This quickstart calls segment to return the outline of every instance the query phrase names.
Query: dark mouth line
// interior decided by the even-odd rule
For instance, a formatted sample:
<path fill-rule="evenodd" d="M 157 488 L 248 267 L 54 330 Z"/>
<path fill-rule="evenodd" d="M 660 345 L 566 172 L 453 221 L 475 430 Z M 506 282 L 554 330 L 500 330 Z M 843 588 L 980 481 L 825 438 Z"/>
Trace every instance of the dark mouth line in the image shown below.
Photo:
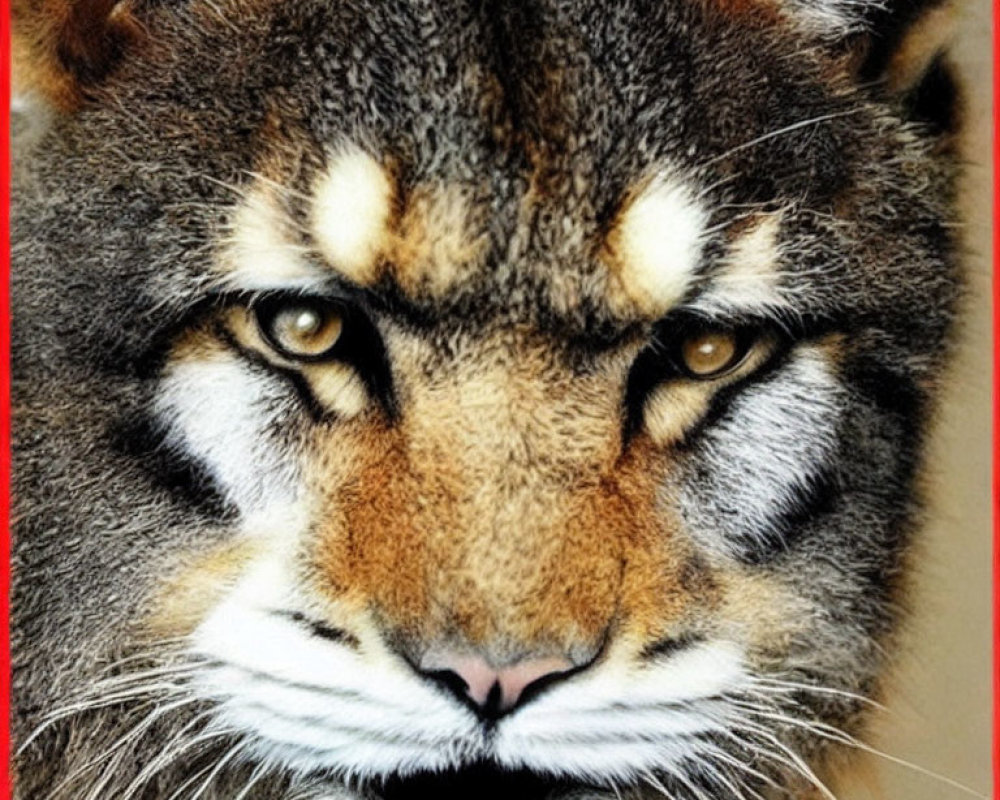
<path fill-rule="evenodd" d="M 404 776 L 394 775 L 371 781 L 369 785 L 381 800 L 467 800 L 496 797 L 506 800 L 543 800 L 555 797 L 564 792 L 586 790 L 603 791 L 609 788 L 588 781 L 568 779 L 522 769 L 507 769 L 488 761 L 479 761 L 457 769 L 436 772 L 424 771 Z"/>
<path fill-rule="evenodd" d="M 507 710 L 500 710 L 500 685 L 495 682 L 489 693 L 485 707 L 477 706 L 467 695 L 467 684 L 459 676 L 446 672 L 422 672 L 409 658 L 405 659 L 415 672 L 436 681 L 435 689 L 443 689 L 449 700 L 456 701 L 476 715 L 488 736 L 492 736 L 494 729 L 505 720 L 516 715 L 522 707 L 546 692 L 556 684 L 560 684 L 589 668 L 596 658 L 590 661 L 562 672 L 541 678 L 528 685 L 523 692 L 516 706 Z"/>

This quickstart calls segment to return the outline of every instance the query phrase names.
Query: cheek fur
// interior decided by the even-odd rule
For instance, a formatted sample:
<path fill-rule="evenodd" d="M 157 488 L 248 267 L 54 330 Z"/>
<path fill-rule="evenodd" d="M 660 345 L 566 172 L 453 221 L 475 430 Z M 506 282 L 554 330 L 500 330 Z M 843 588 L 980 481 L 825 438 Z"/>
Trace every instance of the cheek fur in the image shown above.
<path fill-rule="evenodd" d="M 730 555 L 767 554 L 794 532 L 787 530 L 788 521 L 807 511 L 831 476 L 837 450 L 840 419 L 846 397 L 823 350 L 802 349 L 780 373 L 744 390 L 732 403 L 724 415 L 705 432 L 681 462 L 682 473 L 679 482 L 679 503 L 683 515 L 700 544 L 712 551 Z"/>
<path fill-rule="evenodd" d="M 285 382 L 261 368 L 252 366 L 220 346 L 206 345 L 210 348 L 194 359 L 179 353 L 167 368 L 161 382 L 155 410 L 166 430 L 167 445 L 186 457 L 201 462 L 228 499 L 245 516 L 268 506 L 289 504 L 295 496 L 298 468 L 290 445 L 298 410 Z"/>

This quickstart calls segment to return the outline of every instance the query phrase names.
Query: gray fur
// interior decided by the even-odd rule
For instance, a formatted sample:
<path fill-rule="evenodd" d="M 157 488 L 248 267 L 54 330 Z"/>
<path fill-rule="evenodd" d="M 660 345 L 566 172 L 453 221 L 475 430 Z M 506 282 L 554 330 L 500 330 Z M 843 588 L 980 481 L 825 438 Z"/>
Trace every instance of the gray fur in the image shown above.
<path fill-rule="evenodd" d="M 952 232 L 955 165 L 947 139 L 907 119 L 902 102 L 872 83 L 853 83 L 829 34 L 728 17 L 707 3 L 567 0 L 486 4 L 459 0 L 361 3 L 308 1 L 254 7 L 224 20 L 181 3 L 138 4 L 153 45 L 142 58 L 127 58 L 78 114 L 57 117 L 18 162 L 13 201 L 14 592 L 13 597 L 14 738 L 20 743 L 113 663 L 147 649 L 135 627 L 158 577 L 233 534 L 237 516 L 193 463 L 185 474 L 163 450 L 151 415 L 163 356 L 205 298 L 204 276 L 235 187 L 246 185 L 268 113 L 285 121 L 304 152 L 297 189 L 305 191 L 329 144 L 343 137 L 396 156 L 404 185 L 432 178 L 477 181 L 490 235 L 489 269 L 446 300 L 414 299 L 405 313 L 430 319 L 427 335 L 439 351 L 513 323 L 531 326 L 547 339 L 652 337 L 652 329 L 610 316 L 598 301 L 603 267 L 585 247 L 608 221 L 622 192 L 661 158 L 682 165 L 704 192 L 717 231 L 698 270 L 708 286 L 724 250 L 724 228 L 748 209 L 784 208 L 782 286 L 797 304 L 789 318 L 820 319 L 825 330 L 848 337 L 831 411 L 808 406 L 810 388 L 780 369 L 747 389 L 684 454 L 676 479 L 706 553 L 735 553 L 748 568 L 780 574 L 810 606 L 824 610 L 780 658 L 802 680 L 873 696 L 899 616 L 908 546 L 920 514 L 915 479 L 935 382 L 944 362 L 960 281 Z M 136 702 L 124 701 L 61 719 L 28 743 L 18 761 L 19 798 L 116 798 L 202 706 L 182 707 L 115 752 L 112 774 L 84 767 L 144 717 Z M 822 508 L 805 507 L 772 548 L 756 552 L 752 529 L 762 523 L 730 505 L 753 466 L 729 459 L 726 437 L 747 436 L 745 410 L 773 390 L 804 399 L 784 424 L 828 427 L 822 448 L 810 435 L 761 442 L 812 460 L 828 494 Z M 208 741 L 158 773 L 133 796 L 164 799 L 233 743 Z M 261 779 L 250 798 L 316 800 L 343 791 L 318 777 L 279 773 Z M 856 701 L 800 697 L 820 719 L 856 731 L 864 711 Z M 232 798 L 254 773 L 236 758 L 201 797 Z M 534 169 L 538 157 L 548 198 L 526 226 L 517 211 Z M 553 299 L 552 274 L 586 300 L 569 313 Z M 178 663 L 170 646 L 147 653 L 150 666 Z M 784 732 L 806 754 L 823 749 L 819 740 Z M 767 134 L 821 116 L 822 120 L 767 139 Z M 696 796 L 676 782 L 669 787 L 678 800 Z M 304 414 L 292 400 L 275 414 Z"/>

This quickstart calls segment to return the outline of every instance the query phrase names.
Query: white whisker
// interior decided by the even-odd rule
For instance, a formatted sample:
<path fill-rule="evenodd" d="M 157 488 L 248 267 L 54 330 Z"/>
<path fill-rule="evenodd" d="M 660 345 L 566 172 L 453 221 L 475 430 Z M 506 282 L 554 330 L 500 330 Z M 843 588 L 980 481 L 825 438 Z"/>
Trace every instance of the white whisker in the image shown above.
<path fill-rule="evenodd" d="M 199 800 L 204 794 L 214 779 L 229 762 L 240 753 L 246 749 L 246 745 L 241 742 L 233 745 L 225 755 L 219 759 L 214 768 L 196 792 L 188 800 Z"/>
<path fill-rule="evenodd" d="M 703 168 L 723 160 L 738 152 L 758 145 L 799 129 L 815 125 L 830 120 L 861 113 L 864 108 L 855 108 L 844 111 L 821 115 L 797 122 L 769 132 L 730 149 L 719 155 L 700 164 L 698 168 Z"/>

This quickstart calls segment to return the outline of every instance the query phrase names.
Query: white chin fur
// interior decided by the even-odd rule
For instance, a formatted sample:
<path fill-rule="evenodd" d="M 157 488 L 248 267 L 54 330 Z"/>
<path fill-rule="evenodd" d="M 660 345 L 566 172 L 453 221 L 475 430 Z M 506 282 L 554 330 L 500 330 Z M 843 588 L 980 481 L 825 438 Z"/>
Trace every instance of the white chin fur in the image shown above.
<path fill-rule="evenodd" d="M 197 694 L 218 704 L 214 727 L 243 733 L 253 758 L 304 773 L 326 772 L 347 780 L 457 767 L 469 761 L 487 759 L 506 766 L 605 784 L 635 779 L 653 769 L 667 769 L 698 751 L 694 735 L 722 729 L 727 711 L 719 694 L 741 688 L 747 680 L 737 647 L 724 642 L 703 643 L 662 661 L 636 665 L 611 654 L 599 664 L 551 687 L 520 710 L 504 718 L 487 734 L 473 713 L 444 690 L 416 675 L 402 659 L 389 652 L 374 635 L 362 635 L 358 648 L 312 635 L 307 629 L 274 612 L 295 609 L 295 595 L 281 575 L 284 570 L 274 561 L 250 571 L 231 594 L 208 616 L 191 637 L 191 655 L 208 660 L 193 684 Z"/>

